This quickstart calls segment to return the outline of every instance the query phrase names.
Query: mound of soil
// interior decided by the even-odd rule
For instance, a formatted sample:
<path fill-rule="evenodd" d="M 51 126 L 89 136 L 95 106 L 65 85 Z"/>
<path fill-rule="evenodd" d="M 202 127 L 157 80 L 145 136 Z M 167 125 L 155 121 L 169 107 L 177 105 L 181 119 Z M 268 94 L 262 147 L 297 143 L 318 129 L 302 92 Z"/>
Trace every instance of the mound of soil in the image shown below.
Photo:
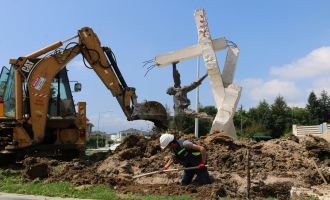
<path fill-rule="evenodd" d="M 247 150 L 250 155 L 250 170 L 251 178 L 250 197 L 254 198 L 274 196 L 280 199 L 289 199 L 291 187 L 310 187 L 324 183 L 313 164 L 314 160 L 327 181 L 330 182 L 330 145 L 326 140 L 310 136 L 300 139 L 293 137 L 286 139 L 276 139 L 258 142 L 233 140 L 222 133 L 216 133 L 202 138 L 195 138 L 191 135 L 176 135 L 182 137 L 188 138 L 205 147 L 208 153 L 208 163 L 214 170 L 208 170 L 214 183 L 200 186 L 196 183 L 186 186 L 181 186 L 180 182 L 183 172 L 161 173 L 135 179 L 131 178 L 142 173 L 152 172 L 161 169 L 170 157 L 170 152 L 161 150 L 159 146 L 159 135 L 155 135 L 150 140 L 138 135 L 128 136 L 123 143 L 112 153 L 104 154 L 100 156 L 85 156 L 70 162 L 59 162 L 54 165 L 49 164 L 53 160 L 48 160 L 48 166 L 52 166 L 47 181 L 70 181 L 78 186 L 84 185 L 103 184 L 109 185 L 121 193 L 159 194 L 168 195 L 178 195 L 187 194 L 202 199 L 216 198 L 227 196 L 238 198 L 245 198 L 247 194 Z M 174 168 L 180 167 L 174 164 Z"/>

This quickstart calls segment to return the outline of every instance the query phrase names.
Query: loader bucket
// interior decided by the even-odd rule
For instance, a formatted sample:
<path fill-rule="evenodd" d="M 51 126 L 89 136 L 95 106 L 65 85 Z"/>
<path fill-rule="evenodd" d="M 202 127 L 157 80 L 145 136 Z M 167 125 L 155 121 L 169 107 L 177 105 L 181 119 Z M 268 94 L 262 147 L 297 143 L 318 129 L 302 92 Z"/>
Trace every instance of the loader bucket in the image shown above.
<path fill-rule="evenodd" d="M 161 103 L 154 101 L 144 101 L 146 102 L 139 103 L 135 105 L 132 115 L 132 119 L 135 120 L 139 119 L 144 120 L 146 120 L 154 122 L 155 126 L 159 128 L 167 128 L 168 126 L 168 122 L 166 109 L 164 107 Z"/>

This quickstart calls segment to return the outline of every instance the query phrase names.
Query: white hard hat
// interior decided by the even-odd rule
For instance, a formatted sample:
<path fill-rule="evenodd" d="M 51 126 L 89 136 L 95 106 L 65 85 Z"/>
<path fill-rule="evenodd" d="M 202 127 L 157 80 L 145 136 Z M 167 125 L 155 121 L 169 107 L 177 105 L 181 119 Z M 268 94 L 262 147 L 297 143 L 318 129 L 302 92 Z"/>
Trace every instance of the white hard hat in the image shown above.
<path fill-rule="evenodd" d="M 165 149 L 168 145 L 170 143 L 174 140 L 174 135 L 170 134 L 169 134 L 165 133 L 167 134 L 162 134 L 160 138 L 160 145 L 162 149 Z"/>

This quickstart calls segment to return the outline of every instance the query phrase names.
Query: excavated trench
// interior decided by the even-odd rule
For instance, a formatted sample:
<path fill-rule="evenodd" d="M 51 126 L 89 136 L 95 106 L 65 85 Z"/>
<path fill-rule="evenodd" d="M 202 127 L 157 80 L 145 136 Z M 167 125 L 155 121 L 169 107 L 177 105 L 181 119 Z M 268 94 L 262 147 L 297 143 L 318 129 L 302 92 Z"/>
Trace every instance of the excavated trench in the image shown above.
<path fill-rule="evenodd" d="M 249 149 L 250 159 L 250 198 L 275 197 L 282 199 L 289 199 L 291 187 L 309 187 L 322 184 L 323 181 L 313 164 L 313 159 L 327 181 L 330 182 L 330 144 L 325 140 L 309 136 L 299 140 L 295 137 L 258 142 L 246 141 L 234 141 L 221 133 L 216 133 L 209 136 L 196 139 L 189 135 L 180 135 L 193 140 L 206 148 L 208 152 L 208 165 L 215 169 L 209 172 L 214 183 L 207 185 L 199 185 L 195 182 L 187 186 L 180 186 L 182 172 L 162 173 L 135 179 L 131 178 L 135 175 L 159 170 L 169 158 L 170 153 L 160 149 L 158 140 L 160 135 L 156 135 L 149 139 L 137 135 L 128 137 L 114 152 L 104 153 L 98 153 L 91 156 L 85 156 L 70 162 L 63 162 L 42 158 L 27 158 L 22 162 L 26 166 L 24 172 L 25 176 L 32 179 L 41 177 L 45 182 L 64 181 L 69 181 L 78 186 L 88 186 L 98 184 L 109 185 L 119 193 L 178 195 L 187 194 L 200 199 L 216 198 L 227 196 L 244 199 L 247 195 L 247 153 Z"/>

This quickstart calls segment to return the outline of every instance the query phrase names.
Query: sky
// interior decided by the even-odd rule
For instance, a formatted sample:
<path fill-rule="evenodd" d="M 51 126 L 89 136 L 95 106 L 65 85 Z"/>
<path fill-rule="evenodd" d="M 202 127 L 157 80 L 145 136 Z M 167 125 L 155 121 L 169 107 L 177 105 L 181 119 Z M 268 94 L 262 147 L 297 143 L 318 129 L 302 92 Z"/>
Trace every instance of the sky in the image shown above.
<path fill-rule="evenodd" d="M 146 100 L 154 100 L 173 108 L 173 98 L 166 94 L 166 89 L 173 85 L 171 66 L 153 69 L 145 76 L 147 70 L 142 63 L 162 54 L 196 44 L 198 39 L 194 16 L 194 9 L 205 9 L 212 38 L 224 37 L 237 44 L 240 51 L 234 82 L 244 88 L 239 103 L 245 109 L 255 106 L 264 98 L 270 105 L 278 95 L 283 96 L 289 106 L 305 107 L 310 92 L 314 91 L 318 96 L 321 90 L 330 91 L 330 1 L 284 0 L 253 0 L 249 1 L 241 0 L 232 1 L 210 0 L 184 0 L 180 1 L 170 0 L 163 1 L 157 0 L 126 0 L 116 1 L 112 0 L 76 1 L 61 0 L 53 1 L 31 0 L 0 0 L 0 65 L 9 67 L 8 60 L 29 54 L 57 41 L 63 41 L 75 35 L 80 28 L 88 26 L 96 32 L 103 46 L 111 47 L 116 56 L 118 65 L 128 85 L 136 88 L 139 102 Z M 150 130 L 154 124 L 140 120 L 128 122 L 115 99 L 94 72 L 83 65 L 81 56 L 77 56 L 68 66 L 70 80 L 82 82 L 82 91 L 74 94 L 75 103 L 86 100 L 88 117 L 94 125 L 94 129 L 112 133 L 129 128 Z M 182 85 L 188 85 L 197 78 L 195 58 L 178 64 Z M 215 104 L 208 78 L 200 88 L 200 103 L 204 106 Z M 226 50 L 217 53 L 218 63 L 221 71 L 225 60 Z M 188 94 L 194 109 L 196 94 L 194 90 Z M 206 74 L 206 69 L 201 58 L 200 74 Z"/>

